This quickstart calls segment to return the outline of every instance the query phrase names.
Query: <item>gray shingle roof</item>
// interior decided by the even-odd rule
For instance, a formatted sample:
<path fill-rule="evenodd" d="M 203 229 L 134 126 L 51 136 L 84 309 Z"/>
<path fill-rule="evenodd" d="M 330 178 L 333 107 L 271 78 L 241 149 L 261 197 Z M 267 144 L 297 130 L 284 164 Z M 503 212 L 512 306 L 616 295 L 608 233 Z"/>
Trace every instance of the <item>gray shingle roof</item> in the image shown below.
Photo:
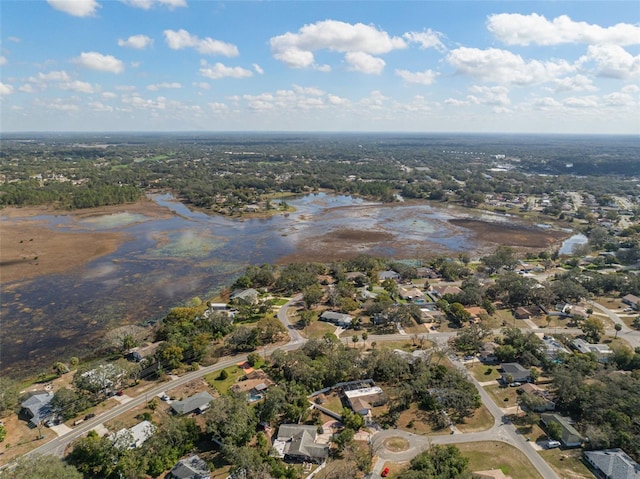
<path fill-rule="evenodd" d="M 177 479 L 208 479 L 210 476 L 210 472 L 207 463 L 196 455 L 195 455 L 178 462 L 170 471 L 169 477 Z"/>
<path fill-rule="evenodd" d="M 621 448 L 593 451 L 585 451 L 584 455 L 591 464 L 604 473 L 611 479 L 640 479 L 640 465 L 631 459 Z"/>
<path fill-rule="evenodd" d="M 174 401 L 171 405 L 172 410 L 178 415 L 187 414 L 199 410 L 203 410 L 207 408 L 210 402 L 215 399 L 208 392 L 204 391 L 181 401 Z"/>
<path fill-rule="evenodd" d="M 54 395 L 50 393 L 39 393 L 41 394 L 36 394 L 30 397 L 21 404 L 21 407 L 27 411 L 30 418 L 30 424 L 35 427 L 40 422 L 45 420 L 52 415 L 51 400 L 53 399 Z"/>

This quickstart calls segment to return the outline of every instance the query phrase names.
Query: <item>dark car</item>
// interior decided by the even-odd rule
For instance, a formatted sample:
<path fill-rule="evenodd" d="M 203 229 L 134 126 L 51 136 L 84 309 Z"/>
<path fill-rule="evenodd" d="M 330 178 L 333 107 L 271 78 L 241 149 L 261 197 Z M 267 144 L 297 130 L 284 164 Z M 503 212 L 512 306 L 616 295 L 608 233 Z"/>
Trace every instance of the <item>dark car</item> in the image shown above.
<path fill-rule="evenodd" d="M 95 413 L 91 413 L 87 414 L 84 418 L 84 420 L 88 420 L 94 417 L 95 417 Z"/>
<path fill-rule="evenodd" d="M 124 392 L 123 394 L 123 391 L 119 390 L 121 391 L 117 391 L 116 394 L 118 396 L 123 396 Z"/>

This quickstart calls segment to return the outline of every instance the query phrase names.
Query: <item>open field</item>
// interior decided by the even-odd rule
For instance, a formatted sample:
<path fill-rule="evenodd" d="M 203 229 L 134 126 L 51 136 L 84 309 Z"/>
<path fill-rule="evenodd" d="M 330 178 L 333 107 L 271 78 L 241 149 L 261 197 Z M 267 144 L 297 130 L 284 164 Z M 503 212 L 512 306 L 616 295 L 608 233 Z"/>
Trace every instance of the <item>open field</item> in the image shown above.
<path fill-rule="evenodd" d="M 505 443 L 491 441 L 489 442 L 482 442 L 459 444 L 457 446 L 465 457 L 470 459 L 469 467 L 472 471 L 476 471 L 496 469 L 501 469 L 506 475 L 510 475 L 515 479 L 542 479 L 541 477 L 523 453 L 517 449 Z"/>
<path fill-rule="evenodd" d="M 582 449 L 565 450 L 559 449 L 542 450 L 540 453 L 544 459 L 561 477 L 569 479 L 591 479 L 595 477 L 581 460 Z"/>

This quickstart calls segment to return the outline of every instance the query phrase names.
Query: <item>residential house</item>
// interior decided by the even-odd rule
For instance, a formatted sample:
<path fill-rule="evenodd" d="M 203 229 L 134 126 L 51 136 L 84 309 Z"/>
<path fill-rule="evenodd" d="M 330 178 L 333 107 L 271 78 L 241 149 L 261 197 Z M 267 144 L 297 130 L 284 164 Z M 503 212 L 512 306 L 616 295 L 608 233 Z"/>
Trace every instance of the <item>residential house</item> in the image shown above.
<path fill-rule="evenodd" d="M 555 403 L 550 399 L 550 395 L 548 391 L 534 384 L 528 383 L 524 383 L 517 391 L 535 396 L 544 400 L 544 403 L 539 406 L 534 408 L 534 411 L 537 412 L 550 411 L 555 410 Z"/>
<path fill-rule="evenodd" d="M 586 354 L 592 353 L 596 355 L 598 361 L 602 363 L 608 363 L 613 354 L 613 352 L 608 345 L 604 344 L 591 344 L 586 341 L 579 338 L 572 341 L 572 346 L 581 353 Z"/>
<path fill-rule="evenodd" d="M 504 383 L 515 382 L 531 382 L 531 373 L 530 369 L 524 368 L 521 364 L 513 362 L 515 363 L 502 363 L 500 366 L 502 371 L 501 374 L 501 378 Z"/>
<path fill-rule="evenodd" d="M 167 476 L 167 479 L 210 479 L 210 472 L 208 464 L 196 455 L 194 455 L 188 458 L 180 460 L 171 470 Z"/>
<path fill-rule="evenodd" d="M 145 420 L 128 429 L 124 428 L 110 435 L 109 437 L 113 442 L 115 448 L 121 450 L 138 448 L 157 431 L 157 427 L 150 422 Z"/>
<path fill-rule="evenodd" d="M 513 314 L 516 319 L 531 319 L 532 315 L 532 314 L 527 308 L 523 307 L 519 307 L 517 308 L 516 308 Z"/>
<path fill-rule="evenodd" d="M 258 299 L 258 291 L 252 288 L 248 288 L 250 289 L 237 290 L 232 293 L 230 297 L 230 301 L 236 302 L 234 303 L 251 305 L 256 303 Z"/>
<path fill-rule="evenodd" d="M 208 307 L 203 314 L 204 318 L 209 319 L 212 314 L 220 314 L 225 315 L 229 317 L 234 318 L 237 312 L 238 311 L 234 309 L 226 303 L 208 303 Z"/>
<path fill-rule="evenodd" d="M 373 407 L 382 405 L 386 403 L 387 399 L 383 391 L 380 387 L 373 385 L 369 385 L 369 386 L 356 389 L 344 390 L 342 391 L 350 408 L 355 412 L 363 416 L 369 416 Z"/>
<path fill-rule="evenodd" d="M 204 391 L 191 396 L 181 401 L 172 401 L 171 408 L 175 414 L 180 415 L 194 413 L 199 414 L 206 410 L 214 399 L 210 392 Z"/>
<path fill-rule="evenodd" d="M 441 277 L 436 271 L 431 268 L 427 267 L 418 267 L 417 269 L 416 267 L 416 272 L 417 278 L 437 279 Z"/>
<path fill-rule="evenodd" d="M 384 271 L 378 272 L 378 279 L 381 283 L 382 282 L 388 279 L 395 280 L 399 280 L 400 276 L 397 272 L 390 270 L 386 270 L 388 271 Z"/>
<path fill-rule="evenodd" d="M 125 359 L 136 362 L 141 362 L 145 358 L 154 356 L 158 348 L 162 343 L 162 341 L 158 341 L 145 346 L 136 347 L 128 350 L 125 355 Z"/>
<path fill-rule="evenodd" d="M 481 321 L 481 316 L 483 316 L 487 317 L 488 313 L 484 308 L 476 306 L 469 306 L 471 307 L 467 307 L 463 308 L 470 314 L 470 322 L 473 323 L 477 323 Z"/>
<path fill-rule="evenodd" d="M 639 310 L 640 308 L 640 297 L 630 294 L 628 294 L 621 299 L 623 303 L 628 305 L 637 310 Z"/>
<path fill-rule="evenodd" d="M 264 378 L 260 377 L 260 378 L 247 379 L 236 383 L 230 387 L 230 391 L 240 394 L 246 394 L 249 402 L 254 402 L 264 398 L 265 395 L 268 388 L 274 385 L 273 381 L 265 377 Z"/>
<path fill-rule="evenodd" d="M 348 328 L 352 325 L 353 317 L 347 314 L 340 313 L 331 311 L 324 311 L 318 320 L 329 322 L 334 324 L 339 327 Z"/>
<path fill-rule="evenodd" d="M 597 477 L 601 479 L 640 479 L 640 465 L 629 456 L 619 447 L 614 449 L 592 451 L 585 451 L 583 454 L 585 460 Z"/>
<path fill-rule="evenodd" d="M 546 427 L 552 423 L 556 423 L 560 425 L 561 429 L 561 434 L 560 441 L 564 447 L 577 447 L 581 446 L 583 439 L 579 432 L 572 426 L 570 418 L 561 416 L 553 413 L 543 413 L 541 416 L 541 422 Z"/>
<path fill-rule="evenodd" d="M 401 298 L 405 300 L 417 302 L 424 301 L 425 297 L 424 293 L 419 289 L 415 287 L 404 287 L 402 286 L 398 288 L 398 293 Z"/>
<path fill-rule="evenodd" d="M 277 456 L 286 460 L 296 462 L 305 462 L 322 463 L 327 459 L 329 450 L 328 442 L 320 442 L 318 436 L 318 430 L 317 426 L 292 424 L 282 424 L 279 429 L 277 437 L 274 442 L 273 446 Z"/>
<path fill-rule="evenodd" d="M 560 343 L 552 337 L 548 336 L 544 336 L 542 339 L 546 349 L 546 354 L 549 359 L 553 360 L 558 358 L 559 356 L 571 353 Z"/>
<path fill-rule="evenodd" d="M 481 362 L 488 364 L 494 364 L 497 362 L 497 358 L 495 354 L 495 349 L 498 345 L 494 342 L 487 342 L 482 344 L 479 354 L 479 358 Z"/>
<path fill-rule="evenodd" d="M 441 285 L 439 286 L 433 286 L 430 291 L 436 295 L 441 298 L 447 295 L 455 295 L 459 294 L 463 291 L 460 287 L 453 285 Z"/>
<path fill-rule="evenodd" d="M 47 392 L 42 392 L 34 394 L 21 403 L 21 410 L 20 415 L 28 421 L 29 426 L 33 428 L 48 420 L 54 415 L 53 410 L 51 405 L 51 401 L 54 397 L 53 393 Z"/>

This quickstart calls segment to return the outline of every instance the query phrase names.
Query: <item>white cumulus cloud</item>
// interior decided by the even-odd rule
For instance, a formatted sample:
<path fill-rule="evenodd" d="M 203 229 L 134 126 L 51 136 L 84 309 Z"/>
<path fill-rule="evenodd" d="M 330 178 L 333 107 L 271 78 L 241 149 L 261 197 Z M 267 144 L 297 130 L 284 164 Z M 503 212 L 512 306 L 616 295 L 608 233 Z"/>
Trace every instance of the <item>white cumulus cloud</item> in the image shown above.
<path fill-rule="evenodd" d="M 578 62 L 583 68 L 593 64 L 597 75 L 610 78 L 625 79 L 640 78 L 640 55 L 634 56 L 621 47 L 616 45 L 592 45 L 588 47 L 586 55 L 580 58 Z"/>
<path fill-rule="evenodd" d="M 349 66 L 348 67 L 349 70 L 356 71 L 368 74 L 374 74 L 379 75 L 383 70 L 385 66 L 385 61 L 382 59 L 364 52 L 347 52 L 345 55 L 345 60 Z"/>
<path fill-rule="evenodd" d="M 108 72 L 117 74 L 120 73 L 124 70 L 124 65 L 122 61 L 111 55 L 106 55 L 96 52 L 82 52 L 79 57 L 78 57 L 73 60 L 78 64 L 86 68 L 98 71 Z"/>
<path fill-rule="evenodd" d="M 373 26 L 360 23 L 353 24 L 334 20 L 326 20 L 302 26 L 297 33 L 290 32 L 270 38 L 270 45 L 274 58 L 293 68 L 316 67 L 314 51 L 326 50 L 348 54 L 358 54 L 350 61 L 346 61 L 357 68 L 372 69 L 377 74 L 380 68 L 380 61 L 371 62 L 372 55 L 378 55 L 387 53 L 395 49 L 401 49 L 407 46 L 406 41 L 399 37 L 390 36 L 387 32 L 380 30 Z M 369 55 L 368 59 L 363 58 L 363 54 Z M 326 65 L 318 68 L 326 70 Z M 373 67 L 374 62 L 378 67 Z"/>
<path fill-rule="evenodd" d="M 146 87 L 146 89 L 152 91 L 157 91 L 161 89 L 181 89 L 182 87 L 181 83 L 175 82 L 161 82 L 163 83 L 151 84 Z"/>
<path fill-rule="evenodd" d="M 5 65 L 8 61 L 6 57 L 4 56 L 0 56 L 0 65 Z"/>
<path fill-rule="evenodd" d="M 153 40 L 149 37 L 142 34 L 133 35 L 125 40 L 121 39 L 118 39 L 118 46 L 136 49 L 144 49 L 152 44 Z"/>
<path fill-rule="evenodd" d="M 209 90 L 211 89 L 211 85 L 209 83 L 205 82 L 194 82 L 193 85 L 194 86 L 203 90 Z"/>
<path fill-rule="evenodd" d="M 261 75 L 265 73 L 264 72 L 263 68 L 259 65 L 255 63 L 251 65 L 253 66 L 253 67 L 256 72 L 257 73 Z"/>
<path fill-rule="evenodd" d="M 447 60 L 459 73 L 466 74 L 478 79 L 498 83 L 522 85 L 528 85 L 546 82 L 575 71 L 576 67 L 563 60 L 542 61 L 536 60 L 525 61 L 521 56 L 506 50 L 491 48 L 483 50 L 475 48 L 462 47 L 451 51 L 448 55 Z"/>
<path fill-rule="evenodd" d="M 71 81 L 65 82 L 58 84 L 58 87 L 63 90 L 73 91 L 81 93 L 95 93 L 97 89 L 96 87 L 87 82 L 77 80 Z"/>
<path fill-rule="evenodd" d="M 422 32 L 408 32 L 403 35 L 404 39 L 411 43 L 415 43 L 419 44 L 421 49 L 433 48 L 439 51 L 443 51 L 447 49 L 443 43 L 442 44 L 441 37 L 443 36 L 441 33 L 432 31 L 430 28 Z"/>
<path fill-rule="evenodd" d="M 245 78 L 253 76 L 253 71 L 240 67 L 229 67 L 219 62 L 209 66 L 206 62 L 202 62 L 200 70 L 201 75 L 211 79 L 219 79 L 227 77 L 236 78 Z"/>
<path fill-rule="evenodd" d="M 123 3 L 132 7 L 141 9 L 148 10 L 156 6 L 165 6 L 172 10 L 176 8 L 183 7 L 187 7 L 187 3 L 186 0 L 122 0 Z"/>
<path fill-rule="evenodd" d="M 191 34 L 183 28 L 177 31 L 171 30 L 165 30 L 164 34 L 167 45 L 174 50 L 178 50 L 186 48 L 195 48 L 199 53 L 209 55 L 222 55 L 228 57 L 234 57 L 239 55 L 238 49 L 235 45 L 208 37 L 201 39 L 197 36 Z"/>
<path fill-rule="evenodd" d="M 400 77 L 408 83 L 413 83 L 425 85 L 430 85 L 434 83 L 437 76 L 437 73 L 429 69 L 422 72 L 413 72 L 406 70 L 396 69 L 395 74 Z"/>
<path fill-rule="evenodd" d="M 592 80 L 584 75 L 578 73 L 578 75 L 556 79 L 552 82 L 556 85 L 556 91 L 594 91 L 598 89 L 593 85 Z"/>
<path fill-rule="evenodd" d="M 94 16 L 97 10 L 101 6 L 96 0 L 47 0 L 50 6 L 57 10 L 61 11 L 70 15 L 80 17 Z"/>
<path fill-rule="evenodd" d="M 554 45 L 566 43 L 605 44 L 630 45 L 640 44 L 640 26 L 627 23 L 620 23 L 606 28 L 599 25 L 573 21 L 568 15 L 563 15 L 550 20 L 541 15 L 534 13 L 528 15 L 503 13 L 491 15 L 488 20 L 487 25 L 490 32 L 499 39 L 509 45 L 528 45 L 532 44 L 545 45 Z"/>
<path fill-rule="evenodd" d="M 8 95 L 13 93 L 14 89 L 12 85 L 6 84 L 2 82 L 0 82 L 0 95 Z"/>

